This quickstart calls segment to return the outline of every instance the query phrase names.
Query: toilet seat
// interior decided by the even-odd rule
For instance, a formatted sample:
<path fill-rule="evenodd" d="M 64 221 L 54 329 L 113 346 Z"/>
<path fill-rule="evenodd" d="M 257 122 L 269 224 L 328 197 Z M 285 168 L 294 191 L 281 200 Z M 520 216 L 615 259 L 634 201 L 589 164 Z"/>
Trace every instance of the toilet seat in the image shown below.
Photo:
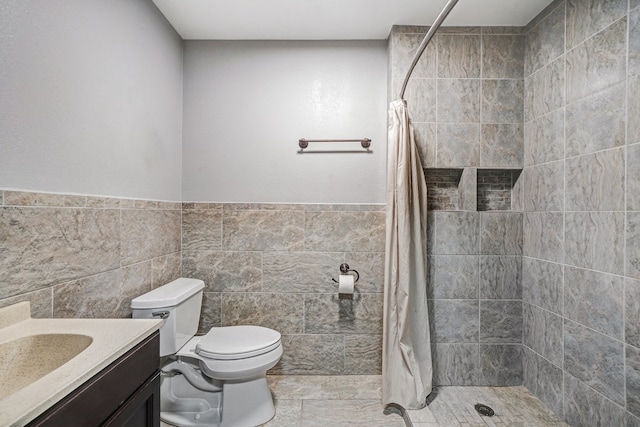
<path fill-rule="evenodd" d="M 255 357 L 270 352 L 280 346 L 281 334 L 278 332 L 268 328 L 257 326 L 242 325 L 240 326 L 214 327 L 195 345 L 195 353 L 204 358 L 216 360 L 234 360 Z"/>

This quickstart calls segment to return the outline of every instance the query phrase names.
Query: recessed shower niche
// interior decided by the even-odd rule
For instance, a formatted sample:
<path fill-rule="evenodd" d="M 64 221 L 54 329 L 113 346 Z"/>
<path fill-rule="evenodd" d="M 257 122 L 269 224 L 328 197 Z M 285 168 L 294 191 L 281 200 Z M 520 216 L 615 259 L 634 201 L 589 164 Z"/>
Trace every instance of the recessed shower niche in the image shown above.
<path fill-rule="evenodd" d="M 514 210 L 514 188 L 522 170 L 519 169 L 492 168 L 494 169 L 468 167 L 470 168 L 424 168 L 425 177 L 428 190 L 427 200 L 428 210 L 443 211 L 509 211 Z"/>

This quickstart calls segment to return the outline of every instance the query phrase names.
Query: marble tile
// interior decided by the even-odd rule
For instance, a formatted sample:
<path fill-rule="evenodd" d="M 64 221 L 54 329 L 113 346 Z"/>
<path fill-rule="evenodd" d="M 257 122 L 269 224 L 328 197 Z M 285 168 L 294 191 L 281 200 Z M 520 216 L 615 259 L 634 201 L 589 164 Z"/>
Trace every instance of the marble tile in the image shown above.
<path fill-rule="evenodd" d="M 357 270 L 360 275 L 360 279 L 356 285 L 361 293 L 380 293 L 384 292 L 384 277 L 385 263 L 384 259 L 385 255 L 384 252 L 347 252 L 345 255 L 345 261 L 349 264 L 350 268 Z M 333 277 L 337 278 L 335 270 Z"/>
<path fill-rule="evenodd" d="M 110 198 L 95 198 L 84 196 L 69 195 L 63 194 L 5 190 L 4 204 L 8 206 L 36 206 L 59 207 L 97 207 L 101 208 L 112 207 L 119 207 L 113 206 Z M 102 204 L 96 203 L 92 199 L 98 199 L 102 200 Z M 88 200 L 93 201 L 88 205 Z"/>
<path fill-rule="evenodd" d="M 282 334 L 298 334 L 303 332 L 304 308 L 302 297 L 293 301 L 290 294 L 244 293 L 222 293 L 222 309 L 221 322 L 222 326 L 247 325 L 253 325 L 262 326 L 276 330 Z"/>
<path fill-rule="evenodd" d="M 480 123 L 480 80 L 476 79 L 437 79 L 437 85 L 438 99 L 437 122 L 441 123 L 445 122 L 454 123 Z"/>
<path fill-rule="evenodd" d="M 276 409 L 275 416 L 263 426 L 274 427 L 299 427 L 301 424 L 302 400 L 294 399 L 280 399 L 274 398 L 274 404 Z M 167 427 L 171 427 L 168 424 Z"/>
<path fill-rule="evenodd" d="M 479 302 L 476 300 L 431 300 L 429 305 L 431 336 L 433 342 L 440 343 L 477 343 L 479 338 Z"/>
<path fill-rule="evenodd" d="M 331 292 L 335 286 L 331 279 L 337 278 L 340 273 L 339 267 L 344 261 L 344 254 L 340 252 L 298 252 L 276 251 L 274 252 L 264 252 L 262 256 L 262 291 L 267 292 L 275 292 L 322 293 Z"/>
<path fill-rule="evenodd" d="M 563 372 L 561 368 L 557 367 L 545 359 L 524 346 L 523 355 L 523 385 L 557 414 L 563 415 Z"/>
<path fill-rule="evenodd" d="M 222 210 L 193 210 L 184 210 L 182 213 L 182 246 L 183 250 L 222 250 Z"/>
<path fill-rule="evenodd" d="M 300 211 L 284 210 L 267 211 L 263 210 L 224 210 L 223 219 L 223 250 L 251 251 L 270 250 L 302 250 L 304 246 L 304 235 L 305 213 Z"/>
<path fill-rule="evenodd" d="M 379 334 L 382 330 L 382 319 L 383 299 L 382 294 L 354 294 L 353 300 L 339 298 L 337 292 L 332 294 L 308 294 L 304 296 L 304 333 L 309 334 Z"/>
<path fill-rule="evenodd" d="M 373 427 L 405 427 L 404 419 L 396 414 L 382 415 L 385 406 L 378 400 L 305 400 L 303 406 L 301 426 L 308 427 L 324 427 L 328 425 L 336 427 L 368 426 Z"/>
<path fill-rule="evenodd" d="M 182 277 L 182 263 L 181 256 L 182 252 L 178 252 L 155 258 L 152 261 L 152 288 L 156 288 Z"/>
<path fill-rule="evenodd" d="M 423 167 L 436 167 L 436 150 L 437 136 L 436 138 L 437 127 L 436 123 L 425 123 L 413 122 L 415 143 L 417 147 Z"/>
<path fill-rule="evenodd" d="M 636 417 L 632 414 L 630 412 L 626 412 L 624 415 L 624 426 L 627 427 L 640 427 L 640 417 Z"/>
<path fill-rule="evenodd" d="M 436 35 L 437 43 L 437 76 L 440 78 L 479 78 L 481 74 L 481 37 L 478 35 L 445 35 Z"/>
<path fill-rule="evenodd" d="M 580 267 L 618 274 L 623 271 L 624 259 L 624 213 L 618 212 L 566 212 L 565 217 L 565 263 Z"/>
<path fill-rule="evenodd" d="M 267 378 L 273 396 L 276 401 L 296 399 L 302 401 L 308 399 L 336 399 L 342 385 L 336 381 L 339 378 L 350 378 L 346 377 L 329 375 L 268 375 Z"/>
<path fill-rule="evenodd" d="M 522 299 L 522 258 L 519 256 L 498 256 L 491 255 L 480 257 L 479 295 L 481 299 Z"/>
<path fill-rule="evenodd" d="M 563 314 L 563 265 L 524 256 L 523 261 L 523 301 L 527 302 L 557 314 Z"/>
<path fill-rule="evenodd" d="M 407 33 L 392 33 L 390 36 L 390 44 L 391 72 L 393 76 L 404 77 L 425 34 Z M 412 74 L 412 78 L 432 78 L 436 77 L 436 43 L 430 43 L 423 53 Z"/>
<path fill-rule="evenodd" d="M 551 412 L 540 400 L 536 398 L 523 386 L 501 387 L 483 387 L 454 386 L 439 388 L 438 397 L 428 406 L 436 422 L 434 423 L 413 423 L 413 427 L 438 426 L 519 426 L 527 426 L 566 427 L 559 417 Z M 472 404 L 477 402 L 482 402 L 493 408 L 497 413 L 491 418 L 479 416 Z"/>
<path fill-rule="evenodd" d="M 433 250 L 428 252 L 432 254 L 450 254 L 471 255 L 479 253 L 478 240 L 479 215 L 475 212 L 441 212 L 434 213 L 436 233 L 436 238 L 433 244 Z"/>
<path fill-rule="evenodd" d="M 526 38 L 522 35 L 482 35 L 482 72 L 483 78 L 512 78 L 516 79 L 524 77 L 524 60 L 525 44 Z"/>
<path fill-rule="evenodd" d="M 640 144 L 635 144 L 627 146 L 626 190 L 626 206 L 627 210 L 640 211 L 640 168 L 634 167 L 632 165 L 640 165 Z"/>
<path fill-rule="evenodd" d="M 562 366 L 563 360 L 563 320 L 560 316 L 532 305 L 525 303 L 523 307 L 523 323 L 524 327 L 523 338 L 523 343 L 528 347 L 552 363 L 556 366 Z"/>
<path fill-rule="evenodd" d="M 563 3 L 551 12 L 528 33 L 527 36 L 524 60 L 524 69 L 525 75 L 527 77 L 564 53 L 565 34 L 565 8 Z"/>
<path fill-rule="evenodd" d="M 181 212 L 177 210 L 153 210 L 131 209 L 122 209 L 120 213 L 121 223 L 121 263 L 125 265 L 146 260 L 171 253 L 179 252 L 181 245 Z"/>
<path fill-rule="evenodd" d="M 625 306 L 624 310 L 625 322 L 625 342 L 640 348 L 640 280 L 625 278 Z"/>
<path fill-rule="evenodd" d="M 526 197 L 524 203 L 525 210 L 530 211 L 559 211 L 563 210 L 564 204 L 564 179 L 565 162 L 561 160 L 535 166 L 528 168 L 523 172 L 524 186 Z"/>
<path fill-rule="evenodd" d="M 436 122 L 436 79 L 430 78 L 418 78 L 412 77 L 409 81 L 405 93 L 405 97 L 410 113 L 411 118 L 413 122 Z M 398 81 L 401 88 L 403 76 Z"/>
<path fill-rule="evenodd" d="M 478 166 L 480 162 L 480 125 L 477 123 L 437 123 L 437 148 L 436 163 L 438 167 L 455 167 Z"/>
<path fill-rule="evenodd" d="M 617 339 L 623 340 L 624 326 L 624 288 L 622 276 L 606 274 L 588 270 L 566 267 L 565 271 L 564 302 L 565 316 L 570 319 Z"/>
<path fill-rule="evenodd" d="M 626 77 L 626 41 L 627 21 L 626 16 L 575 48 L 567 52 L 566 59 L 566 76 L 567 81 L 566 90 L 568 104 L 621 81 Z"/>
<path fill-rule="evenodd" d="M 548 113 L 555 111 L 564 106 L 565 102 L 565 64 L 564 57 L 561 57 L 525 79 L 524 87 L 524 114 L 525 122 L 538 118 Z"/>
<path fill-rule="evenodd" d="M 566 198 L 566 211 L 619 211 L 624 210 L 625 202 L 624 188 L 625 178 L 625 148 L 620 148 L 598 152 L 591 154 L 567 159 L 565 163 Z"/>
<path fill-rule="evenodd" d="M 494 386 L 506 386 L 521 385 L 523 376 L 522 369 L 522 345 L 492 345 L 480 344 L 480 375 L 479 384 Z"/>
<path fill-rule="evenodd" d="M 611 24 L 626 14 L 627 10 L 627 0 L 600 0 L 596 1 L 574 0 L 567 1 L 566 18 L 566 37 L 567 49 L 571 49 Z"/>
<path fill-rule="evenodd" d="M 451 385 L 474 385 L 478 384 L 479 368 L 479 344 L 473 344 L 441 343 L 432 343 L 433 363 L 433 381 L 434 385 L 444 386 Z"/>
<path fill-rule="evenodd" d="M 564 224 L 564 215 L 561 213 L 547 212 L 528 212 L 523 214 L 523 254 L 531 257 L 550 261 L 559 262 L 563 262 L 564 235 L 563 237 Z"/>
<path fill-rule="evenodd" d="M 336 360 L 336 355 L 344 355 L 344 340 L 342 336 L 338 335 L 282 335 L 283 354 L 279 363 L 268 372 L 274 374 L 297 375 L 334 375 L 343 373 L 343 360 Z"/>
<path fill-rule="evenodd" d="M 449 26 L 443 25 L 439 30 L 443 34 L 482 34 L 482 27 L 476 26 Z"/>
<path fill-rule="evenodd" d="M 204 292 L 199 322 L 198 333 L 205 334 L 213 327 L 218 327 L 222 326 L 222 321 L 221 317 L 222 313 L 222 294 L 215 292 Z"/>
<path fill-rule="evenodd" d="M 344 340 L 344 373 L 350 375 L 380 375 L 382 368 L 382 335 L 345 335 Z"/>
<path fill-rule="evenodd" d="M 624 422 L 624 410 L 620 407 L 593 390 L 582 382 L 570 375 L 566 374 L 564 382 L 564 407 L 565 419 L 569 425 L 576 426 L 622 426 Z"/>
<path fill-rule="evenodd" d="M 0 308 L 16 304 L 19 302 L 27 301 L 30 303 L 31 317 L 34 318 L 49 318 L 53 317 L 53 313 L 52 288 L 46 288 L 39 290 L 21 294 L 0 300 Z"/>
<path fill-rule="evenodd" d="M 640 73 L 640 9 L 631 10 L 628 16 L 629 21 L 628 58 L 628 75 L 631 76 L 636 75 Z"/>
<path fill-rule="evenodd" d="M 527 30 L 525 26 L 481 26 L 481 32 L 484 36 L 497 35 L 521 35 L 525 34 Z M 524 39 L 523 42 L 524 45 Z"/>
<path fill-rule="evenodd" d="M 626 364 L 626 406 L 627 410 L 636 416 L 640 416 L 640 349 L 627 345 L 625 358 Z"/>
<path fill-rule="evenodd" d="M 320 211 L 322 212 L 305 212 L 304 223 L 304 250 L 328 252 L 332 251 L 369 252 L 383 252 L 385 241 L 385 212 L 372 211 L 350 212 Z"/>
<path fill-rule="evenodd" d="M 522 302 L 517 300 L 480 300 L 480 343 L 522 344 L 523 328 L 523 313 Z"/>
<path fill-rule="evenodd" d="M 565 110 L 561 108 L 526 123 L 524 124 L 524 165 L 528 166 L 551 162 L 557 160 L 564 159 L 565 127 Z"/>
<path fill-rule="evenodd" d="M 521 255 L 522 251 L 523 225 L 521 213 L 508 212 L 484 212 L 480 214 L 480 244 L 481 248 L 480 253 L 488 255 Z"/>
<path fill-rule="evenodd" d="M 628 212 L 626 219 L 626 250 L 625 269 L 626 275 L 636 278 L 640 278 L 640 213 L 636 212 Z"/>
<path fill-rule="evenodd" d="M 524 82 L 520 79 L 482 79 L 482 123 L 500 123 L 517 124 L 523 122 L 523 110 Z"/>
<path fill-rule="evenodd" d="M 120 226 L 118 210 L 96 209 L 1 207 L 0 212 L 0 276 L 0 299 L 40 289 L 55 284 L 113 269 L 120 267 Z"/>
<path fill-rule="evenodd" d="M 184 276 L 203 280 L 205 284 L 205 292 L 256 292 L 261 290 L 262 284 L 262 255 L 258 252 L 217 252 L 183 251 L 182 267 Z"/>
<path fill-rule="evenodd" d="M 628 78 L 627 83 L 628 87 L 627 108 L 627 118 L 628 122 L 627 127 L 627 143 L 630 144 L 640 142 L 640 74 L 633 77 Z"/>
<path fill-rule="evenodd" d="M 625 84 L 621 83 L 584 98 L 566 106 L 566 157 L 592 153 L 601 150 L 623 146 L 625 144 L 626 112 L 625 104 L 626 90 Z"/>
<path fill-rule="evenodd" d="M 624 346 L 621 342 L 565 319 L 564 330 L 564 368 L 566 372 L 572 375 L 617 404 L 624 405 Z"/>
<path fill-rule="evenodd" d="M 477 168 L 471 167 L 464 168 L 458 185 L 459 193 L 459 209 L 465 211 L 477 211 Z"/>
<path fill-rule="evenodd" d="M 519 168 L 523 167 L 524 147 L 523 124 L 482 124 L 481 129 L 480 162 L 481 166 L 498 167 L 508 167 Z"/>
<path fill-rule="evenodd" d="M 130 301 L 145 292 L 141 287 L 145 289 L 150 289 L 150 279 L 145 285 L 143 271 L 130 271 L 125 274 L 125 269 L 117 269 L 68 282 L 53 287 L 53 317 L 60 318 L 120 318 L 130 316 Z M 150 276 L 150 263 L 145 263 L 130 267 L 138 270 L 142 268 L 148 270 Z M 142 274 L 143 277 L 136 278 L 137 274 Z"/>
<path fill-rule="evenodd" d="M 433 278 L 429 283 L 427 290 L 428 298 L 445 299 L 470 299 L 477 298 L 478 292 L 478 257 L 475 255 L 438 255 L 432 257 L 431 268 L 435 273 Z"/>

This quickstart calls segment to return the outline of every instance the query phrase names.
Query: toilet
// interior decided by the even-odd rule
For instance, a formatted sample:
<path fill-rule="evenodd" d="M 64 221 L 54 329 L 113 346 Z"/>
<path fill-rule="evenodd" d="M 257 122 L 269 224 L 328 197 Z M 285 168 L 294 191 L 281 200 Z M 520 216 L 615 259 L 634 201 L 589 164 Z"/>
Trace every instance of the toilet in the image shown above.
<path fill-rule="evenodd" d="M 162 422 L 177 426 L 186 426 L 254 427 L 265 423 L 274 416 L 275 412 L 272 396 L 267 383 L 266 372 L 278 362 L 283 352 L 280 332 L 264 327 L 243 325 L 239 326 L 214 327 L 205 336 L 195 336 L 198 328 L 204 285 L 203 280 L 180 278 L 133 299 L 131 303 L 134 318 L 158 318 L 164 320 L 160 330 L 161 382 L 160 404 Z"/>

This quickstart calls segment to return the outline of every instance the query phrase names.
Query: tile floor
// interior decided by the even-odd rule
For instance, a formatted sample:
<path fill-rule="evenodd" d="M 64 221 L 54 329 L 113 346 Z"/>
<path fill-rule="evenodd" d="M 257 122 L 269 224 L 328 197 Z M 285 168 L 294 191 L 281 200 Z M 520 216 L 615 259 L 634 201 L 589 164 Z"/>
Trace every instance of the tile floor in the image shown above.
<path fill-rule="evenodd" d="M 504 427 L 558 427 L 567 425 L 524 387 L 438 387 L 438 397 L 427 407 L 418 411 L 407 411 L 405 419 L 396 413 L 385 415 L 381 400 L 381 377 L 373 375 L 363 376 L 285 376 L 269 375 L 268 379 L 276 407 L 276 416 L 263 427 L 403 427 L 407 426 L 422 427 L 473 427 L 499 426 Z M 477 402 L 491 406 L 496 413 L 493 417 L 481 417 L 473 407 Z"/>
<path fill-rule="evenodd" d="M 406 422 L 399 414 L 383 414 L 384 407 L 381 402 L 381 376 L 268 376 L 276 407 L 276 416 L 263 427 L 325 427 L 360 426 L 375 427 L 379 426 L 390 427 L 399 426 L 430 427 L 441 426 L 446 427 L 465 426 L 553 427 L 568 426 L 523 386 L 511 387 L 439 387 L 436 399 L 427 407 L 419 411 L 407 411 Z M 476 402 L 491 406 L 495 413 L 493 417 L 481 417 L 473 407 Z"/>

